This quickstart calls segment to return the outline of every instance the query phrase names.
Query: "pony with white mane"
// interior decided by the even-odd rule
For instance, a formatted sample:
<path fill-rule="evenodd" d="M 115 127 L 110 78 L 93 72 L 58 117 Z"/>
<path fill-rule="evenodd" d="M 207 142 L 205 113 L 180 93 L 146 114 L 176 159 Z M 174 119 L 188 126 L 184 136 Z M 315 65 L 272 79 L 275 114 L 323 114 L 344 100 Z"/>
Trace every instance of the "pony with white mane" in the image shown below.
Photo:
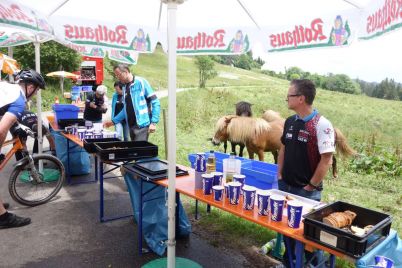
<path fill-rule="evenodd" d="M 283 125 L 281 128 L 280 124 L 271 123 L 261 118 L 243 117 L 232 115 L 221 117 L 218 121 L 215 128 L 215 134 L 212 140 L 213 144 L 219 145 L 222 140 L 230 140 L 236 142 L 241 142 L 245 143 L 250 159 L 254 159 L 254 154 L 257 154 L 260 161 L 264 161 L 264 152 L 269 151 L 273 153 L 275 160 L 277 160 L 277 154 L 281 144 L 280 140 L 283 130 Z"/>

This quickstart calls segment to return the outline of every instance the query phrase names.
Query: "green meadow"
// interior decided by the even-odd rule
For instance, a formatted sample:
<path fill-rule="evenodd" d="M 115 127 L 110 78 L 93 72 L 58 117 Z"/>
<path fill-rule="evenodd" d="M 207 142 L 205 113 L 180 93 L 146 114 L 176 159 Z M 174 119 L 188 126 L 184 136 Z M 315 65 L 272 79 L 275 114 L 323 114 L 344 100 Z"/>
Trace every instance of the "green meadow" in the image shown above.
<path fill-rule="evenodd" d="M 357 160 L 347 159 L 338 161 L 339 177 L 335 179 L 328 175 L 325 180 L 323 195 L 323 201 L 329 202 L 341 200 L 371 209 L 391 214 L 393 218 L 392 228 L 402 235 L 402 183 L 401 174 L 402 102 L 377 99 L 359 95 L 352 95 L 319 89 L 314 104 L 315 108 L 345 134 L 350 145 L 362 155 Z M 223 151 L 223 146 L 215 147 L 207 140 L 213 136 L 215 123 L 221 117 L 235 112 L 234 105 L 239 101 L 247 101 L 253 104 L 254 117 L 260 117 L 265 109 L 271 109 L 280 112 L 283 117 L 289 117 L 293 112 L 288 110 L 285 99 L 290 82 L 262 74 L 258 70 L 248 71 L 217 64 L 218 77 L 208 81 L 206 89 L 198 89 L 198 72 L 191 57 L 178 57 L 177 88 L 191 88 L 177 94 L 177 162 L 184 165 L 189 165 L 187 154 L 210 150 Z M 276 235 L 273 232 L 215 209 L 208 215 L 202 207 L 201 219 L 193 224 L 206 232 L 211 232 L 229 234 L 209 238 L 210 242 L 217 245 L 230 245 L 235 248 L 242 249 L 254 245 L 259 247 Z M 167 58 L 164 52 L 157 50 L 154 54 L 140 55 L 138 64 L 131 69 L 135 74 L 146 78 L 156 90 L 167 90 Z M 150 141 L 158 145 L 160 157 L 165 159 L 165 148 L 162 115 L 156 134 L 151 135 Z M 190 216 L 193 212 L 194 204 L 192 200 L 184 199 Z M 113 82 L 111 75 L 106 75 L 106 85 L 111 86 Z M 161 98 L 162 108 L 167 110 L 167 98 Z M 264 161 L 273 162 L 272 156 L 267 153 Z M 347 266 L 340 261 L 339 266 Z"/>

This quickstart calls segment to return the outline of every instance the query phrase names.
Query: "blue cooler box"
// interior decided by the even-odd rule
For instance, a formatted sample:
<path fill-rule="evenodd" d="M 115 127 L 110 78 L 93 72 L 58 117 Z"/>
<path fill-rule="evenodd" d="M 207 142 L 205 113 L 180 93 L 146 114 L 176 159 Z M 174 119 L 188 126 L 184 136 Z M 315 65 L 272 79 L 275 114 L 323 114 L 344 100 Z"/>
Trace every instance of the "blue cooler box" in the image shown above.
<path fill-rule="evenodd" d="M 55 114 L 55 122 L 58 122 L 59 119 L 77 119 L 78 117 L 79 107 L 76 106 L 71 104 L 55 104 L 51 106 Z"/>
<path fill-rule="evenodd" d="M 236 160 L 237 159 L 241 160 L 241 173 L 246 176 L 246 184 L 265 190 L 270 189 L 277 189 L 277 165 L 259 161 L 236 156 Z M 222 172 L 223 172 L 223 159 L 229 158 L 229 154 L 215 152 L 216 162 L 216 170 Z M 194 168 L 196 158 L 196 154 L 189 154 L 188 158 L 191 164 L 191 167 Z M 205 152 L 206 157 L 208 157 L 209 152 Z"/>

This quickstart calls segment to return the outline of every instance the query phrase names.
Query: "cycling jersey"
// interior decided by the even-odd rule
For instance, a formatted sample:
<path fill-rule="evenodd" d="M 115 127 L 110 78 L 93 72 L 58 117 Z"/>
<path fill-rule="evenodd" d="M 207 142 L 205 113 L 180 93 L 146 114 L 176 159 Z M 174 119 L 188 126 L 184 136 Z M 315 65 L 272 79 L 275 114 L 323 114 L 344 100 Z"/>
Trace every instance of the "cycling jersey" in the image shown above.
<path fill-rule="evenodd" d="M 22 114 L 25 109 L 26 98 L 19 85 L 17 84 L 11 84 L 7 82 L 0 82 L 0 116 L 3 116 L 7 112 L 11 113 L 17 117 L 18 119 Z"/>

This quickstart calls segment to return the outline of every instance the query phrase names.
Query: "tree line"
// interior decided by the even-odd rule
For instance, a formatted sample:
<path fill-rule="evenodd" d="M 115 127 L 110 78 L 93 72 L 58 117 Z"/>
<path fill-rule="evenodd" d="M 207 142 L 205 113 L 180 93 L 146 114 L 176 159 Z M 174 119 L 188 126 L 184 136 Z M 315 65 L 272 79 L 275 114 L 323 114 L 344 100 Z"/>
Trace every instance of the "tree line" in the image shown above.
<path fill-rule="evenodd" d="M 285 74 L 281 72 L 277 73 L 269 70 L 263 70 L 262 72 L 268 75 L 288 80 L 297 79 L 309 79 L 313 81 L 315 85 L 326 90 L 335 91 L 352 94 L 364 94 L 371 97 L 392 100 L 402 100 L 402 84 L 397 82 L 393 79 L 386 78 L 379 83 L 377 82 L 368 82 L 358 79 L 353 79 L 344 74 L 334 74 L 330 73 L 327 75 L 321 75 L 304 71 L 298 67 L 291 67 L 285 70 Z"/>

